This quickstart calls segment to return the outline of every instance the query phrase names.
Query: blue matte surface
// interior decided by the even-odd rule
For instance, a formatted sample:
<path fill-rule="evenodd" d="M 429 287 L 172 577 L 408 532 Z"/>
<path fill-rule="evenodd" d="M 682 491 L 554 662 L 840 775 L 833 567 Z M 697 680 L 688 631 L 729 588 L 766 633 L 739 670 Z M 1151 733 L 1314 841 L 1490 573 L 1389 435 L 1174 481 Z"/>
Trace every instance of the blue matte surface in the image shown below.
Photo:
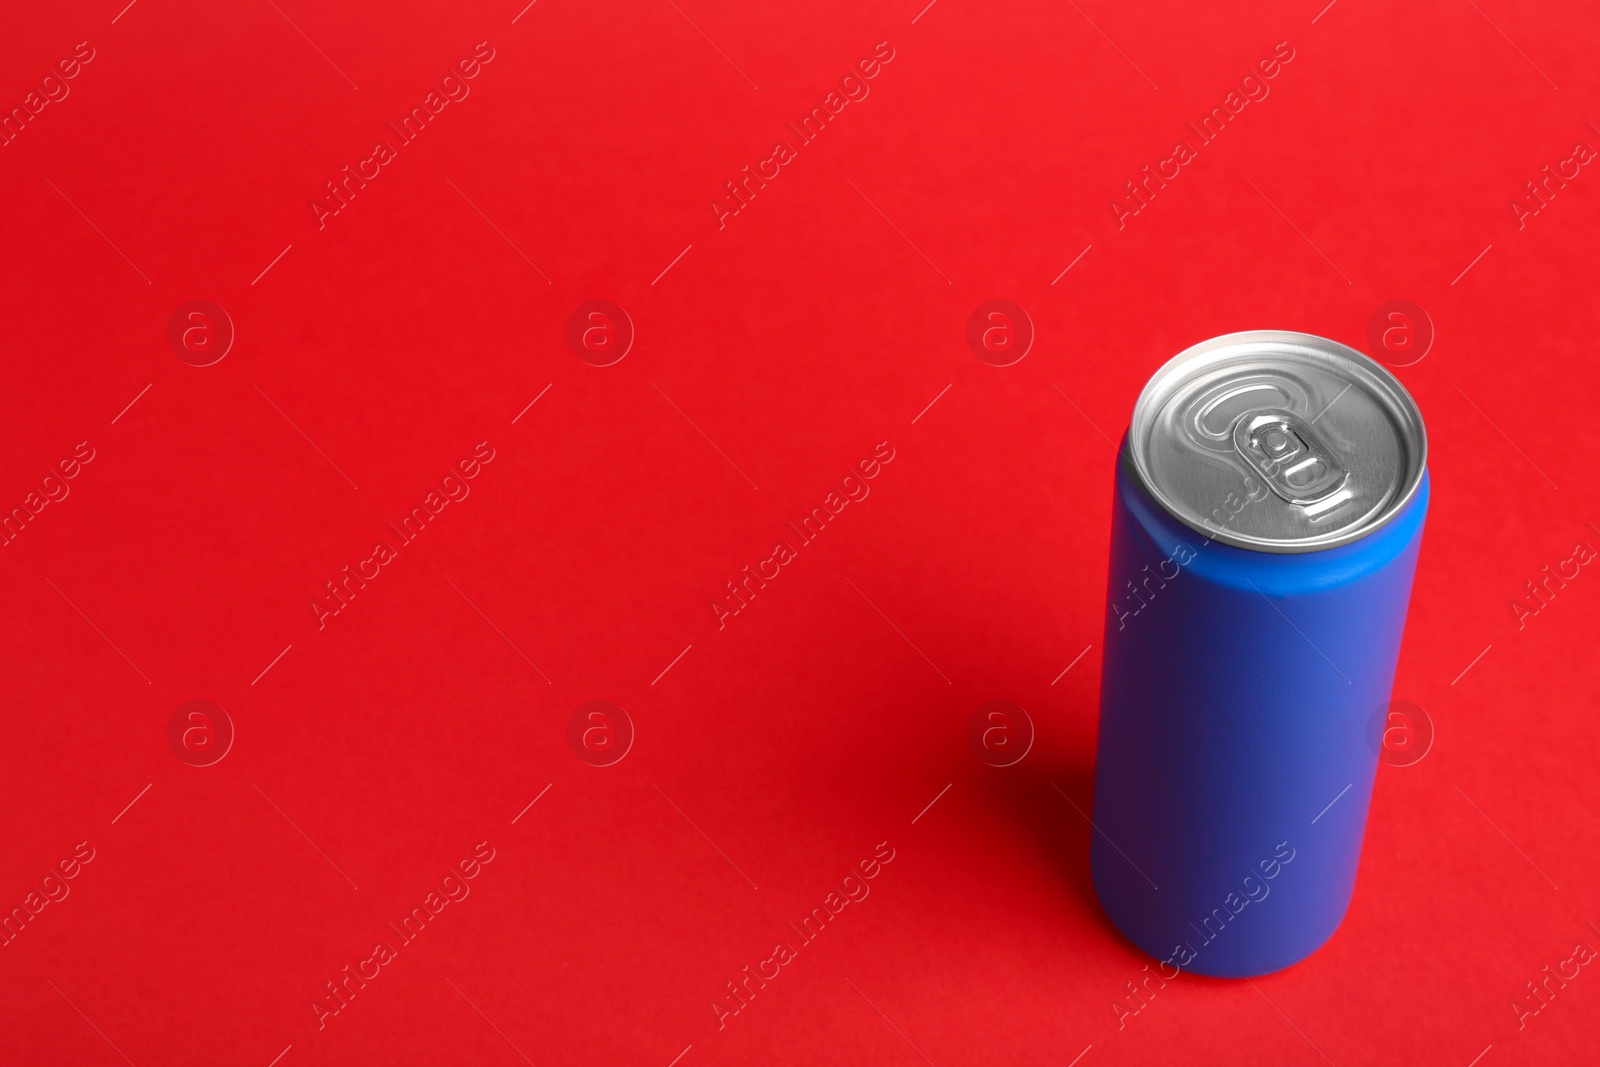
<path fill-rule="evenodd" d="M 1091 847 L 1092 882 L 1109 917 L 1130 940 L 1171 968 L 1224 977 L 1256 976 L 1293 964 L 1318 948 L 1342 921 L 1351 896 L 1429 492 L 1427 473 L 1412 500 L 1384 526 L 1351 544 L 1316 552 L 1285 554 L 1256 552 L 1217 543 L 1168 516 L 1119 466 L 1116 477 Z M 1128 579 L 1141 583 L 1142 604 L 1127 591 Z"/>

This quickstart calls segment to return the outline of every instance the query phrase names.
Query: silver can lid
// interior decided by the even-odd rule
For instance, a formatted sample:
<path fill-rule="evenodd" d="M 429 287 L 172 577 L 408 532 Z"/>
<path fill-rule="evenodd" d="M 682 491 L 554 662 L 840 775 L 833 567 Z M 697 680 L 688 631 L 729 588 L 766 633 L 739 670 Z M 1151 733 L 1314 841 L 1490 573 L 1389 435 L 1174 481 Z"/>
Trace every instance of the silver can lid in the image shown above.
<path fill-rule="evenodd" d="M 1382 525 L 1408 502 L 1421 482 L 1426 458 L 1426 436 L 1419 410 L 1399 381 L 1380 364 L 1351 348 L 1317 336 L 1287 331 L 1249 331 L 1213 338 L 1179 353 L 1152 376 L 1135 403 L 1126 458 L 1143 487 L 1176 519 L 1217 541 L 1252 550 L 1287 553 L 1312 551 L 1352 542 Z"/>

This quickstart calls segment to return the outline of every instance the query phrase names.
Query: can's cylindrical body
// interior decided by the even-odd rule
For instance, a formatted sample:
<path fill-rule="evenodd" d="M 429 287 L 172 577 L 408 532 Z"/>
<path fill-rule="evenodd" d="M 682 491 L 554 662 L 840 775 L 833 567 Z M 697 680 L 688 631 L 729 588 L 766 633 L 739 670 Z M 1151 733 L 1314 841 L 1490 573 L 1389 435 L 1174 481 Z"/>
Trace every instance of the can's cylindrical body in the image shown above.
<path fill-rule="evenodd" d="M 1180 521 L 1147 483 L 1169 476 L 1137 468 L 1138 442 L 1125 439 L 1115 483 L 1091 852 L 1092 883 L 1109 917 L 1130 940 L 1171 968 L 1224 977 L 1254 976 L 1282 968 L 1309 955 L 1333 933 L 1345 914 L 1352 892 L 1428 498 L 1428 481 L 1418 457 L 1409 491 L 1373 508 L 1379 518 L 1354 539 L 1324 547 L 1263 550 L 1238 544 L 1282 524 L 1319 504 L 1292 504 L 1267 485 L 1281 470 L 1225 454 L 1229 424 L 1260 417 L 1246 407 L 1258 397 L 1223 411 L 1198 463 L 1235 464 L 1239 489 L 1219 499 L 1211 521 Z M 1352 428 L 1311 423 L 1321 400 L 1310 399 L 1304 420 L 1285 407 L 1268 407 L 1300 446 L 1325 450 L 1336 475 L 1346 448 L 1344 482 L 1318 483 L 1337 511 L 1346 485 L 1359 498 L 1364 459 Z M 1205 438 L 1205 416 L 1162 432 Z M 1290 480 L 1309 481 L 1319 470 L 1302 463 Z M 1209 386 L 1219 398 L 1237 397 L 1224 386 Z M 1199 492 L 1184 484 L 1168 496 Z"/>

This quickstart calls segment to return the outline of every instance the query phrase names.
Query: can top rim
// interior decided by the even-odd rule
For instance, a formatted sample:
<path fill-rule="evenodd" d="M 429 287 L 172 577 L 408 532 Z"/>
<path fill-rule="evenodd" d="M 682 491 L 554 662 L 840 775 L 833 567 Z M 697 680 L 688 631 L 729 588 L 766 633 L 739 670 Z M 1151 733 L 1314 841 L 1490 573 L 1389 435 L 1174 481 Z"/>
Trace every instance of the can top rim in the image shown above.
<path fill-rule="evenodd" d="M 1426 431 L 1417 404 L 1393 373 L 1372 358 L 1343 344 L 1311 334 L 1279 330 L 1253 330 L 1226 334 L 1198 343 L 1173 356 L 1154 373 L 1139 394 L 1131 417 L 1125 459 L 1139 484 L 1172 516 L 1210 539 L 1242 548 L 1273 553 L 1300 553 L 1320 550 L 1356 541 L 1387 523 L 1415 497 L 1426 467 L 1427 449 Z M 1193 402 L 1192 391 L 1210 375 L 1220 381 L 1228 368 L 1281 367 L 1347 381 L 1346 390 L 1357 387 L 1388 424 L 1382 432 L 1391 436 L 1396 469 L 1380 471 L 1377 480 L 1393 483 L 1381 487 L 1365 513 L 1319 532 L 1301 521 L 1293 534 L 1233 528 L 1209 521 L 1194 499 L 1184 500 L 1169 468 L 1165 479 L 1153 468 L 1152 445 L 1161 418 L 1171 423 L 1173 417 L 1164 411 L 1178 398 Z"/>

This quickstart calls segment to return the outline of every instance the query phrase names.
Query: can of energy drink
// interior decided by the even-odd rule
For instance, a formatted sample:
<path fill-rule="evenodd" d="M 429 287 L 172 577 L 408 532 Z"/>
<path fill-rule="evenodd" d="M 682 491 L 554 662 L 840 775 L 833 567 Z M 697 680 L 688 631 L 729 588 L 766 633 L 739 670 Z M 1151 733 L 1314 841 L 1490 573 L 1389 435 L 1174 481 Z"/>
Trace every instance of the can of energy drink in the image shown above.
<path fill-rule="evenodd" d="M 1341 344 L 1303 333 L 1255 331 L 1217 337 L 1186 350 L 1157 371 L 1139 396 L 1120 453 L 1115 481 L 1091 847 L 1092 883 L 1110 919 L 1135 944 L 1172 969 L 1230 978 L 1265 974 L 1303 959 L 1333 934 L 1351 896 L 1428 499 L 1425 432 L 1417 406 L 1398 381 L 1377 362 Z"/>

